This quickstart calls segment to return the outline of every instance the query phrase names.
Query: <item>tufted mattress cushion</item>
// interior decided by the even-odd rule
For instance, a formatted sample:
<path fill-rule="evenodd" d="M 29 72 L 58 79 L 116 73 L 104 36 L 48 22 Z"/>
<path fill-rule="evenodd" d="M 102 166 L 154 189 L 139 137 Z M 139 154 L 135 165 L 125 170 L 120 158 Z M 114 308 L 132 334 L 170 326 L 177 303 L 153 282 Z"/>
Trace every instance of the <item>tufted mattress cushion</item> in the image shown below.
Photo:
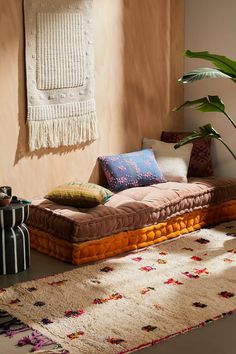
<path fill-rule="evenodd" d="M 30 208 L 30 216 L 28 220 L 29 225 L 47 232 L 59 238 L 72 242 L 82 242 L 96 239 L 128 230 L 133 230 L 156 224 L 164 220 L 192 211 L 236 199 L 236 179 L 219 177 L 209 177 L 207 178 L 191 178 L 189 183 L 168 182 L 145 187 L 139 187 L 127 189 L 112 196 L 106 204 L 97 206 L 88 210 L 56 204 L 45 199 L 34 200 Z"/>

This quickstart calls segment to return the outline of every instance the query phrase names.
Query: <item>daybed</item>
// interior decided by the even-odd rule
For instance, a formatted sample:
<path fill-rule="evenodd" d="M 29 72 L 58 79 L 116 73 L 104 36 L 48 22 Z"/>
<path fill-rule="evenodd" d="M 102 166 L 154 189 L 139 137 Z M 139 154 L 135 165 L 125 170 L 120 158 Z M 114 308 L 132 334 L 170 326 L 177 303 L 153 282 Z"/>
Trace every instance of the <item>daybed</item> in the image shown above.
<path fill-rule="evenodd" d="M 199 229 L 203 226 L 209 226 L 221 222 L 236 219 L 236 178 L 210 177 L 207 178 L 191 178 L 188 183 L 167 182 L 145 187 L 139 187 L 127 189 L 112 196 L 106 204 L 87 209 L 81 209 L 56 204 L 46 199 L 34 200 L 30 208 L 30 215 L 28 221 L 31 238 L 31 247 L 49 255 L 76 265 L 101 259 L 139 248 L 144 247 Z"/>

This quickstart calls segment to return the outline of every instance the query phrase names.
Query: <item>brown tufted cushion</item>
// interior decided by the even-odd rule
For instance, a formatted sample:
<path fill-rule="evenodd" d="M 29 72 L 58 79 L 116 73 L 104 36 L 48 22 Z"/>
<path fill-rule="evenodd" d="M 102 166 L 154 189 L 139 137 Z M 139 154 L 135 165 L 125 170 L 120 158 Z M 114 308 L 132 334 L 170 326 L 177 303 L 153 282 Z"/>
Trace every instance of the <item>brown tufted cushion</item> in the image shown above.
<path fill-rule="evenodd" d="M 93 208 L 81 209 L 70 206 L 60 205 L 45 199 L 33 200 L 30 209 L 28 224 L 45 232 L 50 233 L 58 238 L 66 240 L 73 243 L 78 242 L 90 241 L 115 234 L 125 231 L 138 229 L 160 223 L 176 216 L 180 216 L 191 211 L 207 208 L 212 205 L 218 205 L 225 202 L 236 199 L 236 179 L 223 177 L 209 177 L 207 178 L 190 178 L 189 183 L 172 182 L 160 183 L 149 186 L 130 188 L 114 194 L 105 205 L 101 204 Z M 218 209 L 217 213 L 221 211 Z M 45 245 L 47 249 L 47 242 Z"/>
<path fill-rule="evenodd" d="M 211 139 L 200 139 L 193 141 L 193 145 L 188 171 L 188 177 L 207 177 L 213 175 L 213 170 L 211 156 Z M 161 137 L 161 141 L 172 143 L 176 143 L 180 140 L 186 136 L 190 134 L 190 132 L 171 132 L 163 131 Z"/>

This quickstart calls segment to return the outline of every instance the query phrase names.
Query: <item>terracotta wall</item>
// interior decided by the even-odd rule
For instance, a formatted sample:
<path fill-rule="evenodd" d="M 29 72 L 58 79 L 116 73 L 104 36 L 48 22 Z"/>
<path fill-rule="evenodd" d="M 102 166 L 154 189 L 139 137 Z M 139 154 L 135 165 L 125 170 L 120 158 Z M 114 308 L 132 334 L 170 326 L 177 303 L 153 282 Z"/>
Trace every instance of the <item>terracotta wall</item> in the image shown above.
<path fill-rule="evenodd" d="M 132 151 L 140 148 L 142 136 L 159 138 L 161 130 L 182 128 L 182 120 L 181 113 L 172 113 L 171 109 L 183 101 L 183 88 L 176 82 L 183 69 L 183 0 L 94 0 L 95 38 L 96 80 L 96 98 L 100 137 L 97 141 L 89 145 L 71 148 L 48 149 L 29 154 L 27 147 L 27 142 L 25 98 L 23 21 L 22 0 L 0 0 L 0 152 L 0 185 L 12 185 L 14 194 L 26 197 L 32 197 L 42 195 L 51 188 L 61 183 L 75 179 L 97 181 L 101 179 L 96 159 L 100 155 Z"/>

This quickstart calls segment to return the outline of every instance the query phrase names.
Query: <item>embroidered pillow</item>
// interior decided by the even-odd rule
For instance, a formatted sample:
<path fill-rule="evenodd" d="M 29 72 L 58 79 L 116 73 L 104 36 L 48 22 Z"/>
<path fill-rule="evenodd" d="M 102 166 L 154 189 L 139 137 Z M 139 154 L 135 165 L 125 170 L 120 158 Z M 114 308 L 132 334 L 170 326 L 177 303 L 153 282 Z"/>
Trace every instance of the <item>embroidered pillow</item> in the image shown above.
<path fill-rule="evenodd" d="M 186 145 L 178 149 L 174 149 L 174 143 L 166 143 L 158 140 L 143 138 L 143 148 L 152 148 L 154 152 L 157 162 L 163 174 L 167 181 L 183 182 L 187 182 L 187 175 L 189 162 L 192 148 L 192 144 Z"/>
<path fill-rule="evenodd" d="M 105 188 L 96 184 L 84 182 L 70 182 L 72 183 L 67 183 L 59 186 L 54 189 L 46 194 L 45 198 L 50 200 L 56 203 L 66 205 L 84 208 L 88 208 L 93 207 L 99 204 L 104 204 L 113 194 L 112 192 Z"/>
<path fill-rule="evenodd" d="M 140 151 L 116 155 L 99 157 L 99 161 L 105 174 L 108 184 L 112 191 L 116 192 L 133 187 L 144 186 L 165 182 L 165 180 L 159 168 L 152 150 L 150 149 Z"/>
<path fill-rule="evenodd" d="M 213 175 L 213 171 L 211 155 L 211 139 L 207 138 L 208 139 L 198 139 L 193 142 L 193 147 L 189 164 L 188 173 L 188 177 L 207 177 Z M 169 132 L 163 131 L 161 137 L 161 141 L 172 143 L 176 143 L 180 140 L 191 133 L 187 132 Z"/>

